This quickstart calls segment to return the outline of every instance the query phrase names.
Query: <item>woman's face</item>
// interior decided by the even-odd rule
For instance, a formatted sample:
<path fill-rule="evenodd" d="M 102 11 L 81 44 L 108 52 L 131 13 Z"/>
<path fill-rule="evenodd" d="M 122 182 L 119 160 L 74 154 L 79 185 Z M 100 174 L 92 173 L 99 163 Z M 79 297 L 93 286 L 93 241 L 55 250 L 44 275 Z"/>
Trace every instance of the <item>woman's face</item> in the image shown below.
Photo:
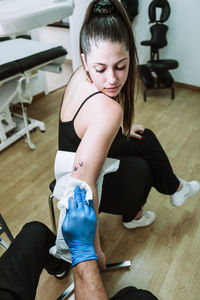
<path fill-rule="evenodd" d="M 99 41 L 97 45 L 93 43 L 91 46 L 91 51 L 85 59 L 83 54 L 81 55 L 85 66 L 86 71 L 88 71 L 91 79 L 93 83 L 98 90 L 111 97 L 114 97 L 118 95 L 125 83 L 128 75 L 129 65 L 129 52 L 123 44 L 115 43 L 108 41 Z"/>

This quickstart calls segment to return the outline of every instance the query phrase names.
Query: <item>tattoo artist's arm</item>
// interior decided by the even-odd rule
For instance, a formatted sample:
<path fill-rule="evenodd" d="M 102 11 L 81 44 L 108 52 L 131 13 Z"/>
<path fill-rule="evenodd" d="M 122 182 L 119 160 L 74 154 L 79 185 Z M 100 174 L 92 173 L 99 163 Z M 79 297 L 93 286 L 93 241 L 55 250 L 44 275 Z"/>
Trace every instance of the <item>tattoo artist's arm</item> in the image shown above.
<path fill-rule="evenodd" d="M 86 300 L 84 299 L 91 300 L 108 300 L 108 297 L 104 287 L 100 273 L 98 266 L 97 261 L 93 260 L 89 261 L 82 262 L 76 265 L 73 270 L 74 274 L 75 286 L 75 292 L 76 300 Z"/>
<path fill-rule="evenodd" d="M 69 198 L 68 204 L 68 208 L 66 211 L 66 215 L 62 225 L 62 230 L 63 236 L 71 252 L 75 284 L 75 295 L 77 300 L 91 300 L 89 299 L 101 300 L 108 299 L 101 277 L 97 262 L 97 256 L 94 247 L 94 239 L 96 231 L 97 222 L 92 199 L 88 203 L 86 200 L 86 194 L 85 190 L 78 187 L 76 187 L 74 191 L 74 197 Z"/>

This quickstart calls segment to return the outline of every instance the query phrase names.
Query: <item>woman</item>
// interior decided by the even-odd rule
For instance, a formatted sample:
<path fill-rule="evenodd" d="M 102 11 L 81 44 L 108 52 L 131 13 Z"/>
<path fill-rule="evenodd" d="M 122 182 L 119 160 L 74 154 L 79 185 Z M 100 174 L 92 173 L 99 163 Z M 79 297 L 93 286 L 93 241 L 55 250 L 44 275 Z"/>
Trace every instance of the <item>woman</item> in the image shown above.
<path fill-rule="evenodd" d="M 187 197 L 197 192 L 200 188 L 200 184 L 195 181 L 188 183 L 177 178 L 174 174 L 168 159 L 154 133 L 140 125 L 132 126 L 134 111 L 134 94 L 136 66 L 136 51 L 130 22 L 124 9 L 117 0 L 108 1 L 104 0 L 95 1 L 89 5 L 80 33 L 80 48 L 82 64 L 73 75 L 66 88 L 60 112 L 59 131 L 59 150 L 76 152 L 73 168 L 71 176 L 82 180 L 89 184 L 92 190 L 95 210 L 98 215 L 98 203 L 96 187 L 96 180 L 106 158 L 110 157 L 120 159 L 120 166 L 117 172 L 106 175 L 104 180 L 100 210 L 105 212 L 122 215 L 123 223 L 126 228 L 135 228 L 150 225 L 155 219 L 155 212 L 142 210 L 151 187 L 154 186 L 159 192 L 171 195 L 171 201 L 173 205 L 180 205 L 184 203 Z M 95 240 L 95 246 L 101 269 L 105 269 L 105 257 L 100 246 L 98 228 Z M 117 193 L 109 194 L 111 186 Z"/>

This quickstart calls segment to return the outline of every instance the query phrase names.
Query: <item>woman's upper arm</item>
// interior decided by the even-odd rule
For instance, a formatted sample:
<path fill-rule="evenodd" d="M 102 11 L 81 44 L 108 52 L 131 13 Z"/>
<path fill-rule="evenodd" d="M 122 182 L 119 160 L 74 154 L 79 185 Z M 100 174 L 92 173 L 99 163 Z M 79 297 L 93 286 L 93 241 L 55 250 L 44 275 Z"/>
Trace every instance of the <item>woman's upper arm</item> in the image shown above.
<path fill-rule="evenodd" d="M 107 110 L 100 111 L 92 116 L 88 123 L 88 126 L 77 150 L 74 163 L 73 168 L 71 175 L 74 177 L 81 179 L 85 181 L 90 185 L 94 185 L 96 182 L 99 173 L 102 167 L 112 142 L 116 135 L 119 129 L 122 119 L 122 110 L 118 103 L 109 103 L 109 109 Z"/>

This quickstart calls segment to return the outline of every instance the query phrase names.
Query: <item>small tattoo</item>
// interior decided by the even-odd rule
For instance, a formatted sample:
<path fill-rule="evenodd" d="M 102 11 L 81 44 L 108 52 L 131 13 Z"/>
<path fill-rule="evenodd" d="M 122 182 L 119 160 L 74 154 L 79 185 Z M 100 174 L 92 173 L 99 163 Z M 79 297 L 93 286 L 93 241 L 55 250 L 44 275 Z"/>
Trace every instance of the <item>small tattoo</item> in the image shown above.
<path fill-rule="evenodd" d="M 74 167 L 74 171 L 77 171 L 79 167 L 75 166 Z M 79 165 L 81 168 L 83 166 L 83 162 L 80 162 Z"/>

